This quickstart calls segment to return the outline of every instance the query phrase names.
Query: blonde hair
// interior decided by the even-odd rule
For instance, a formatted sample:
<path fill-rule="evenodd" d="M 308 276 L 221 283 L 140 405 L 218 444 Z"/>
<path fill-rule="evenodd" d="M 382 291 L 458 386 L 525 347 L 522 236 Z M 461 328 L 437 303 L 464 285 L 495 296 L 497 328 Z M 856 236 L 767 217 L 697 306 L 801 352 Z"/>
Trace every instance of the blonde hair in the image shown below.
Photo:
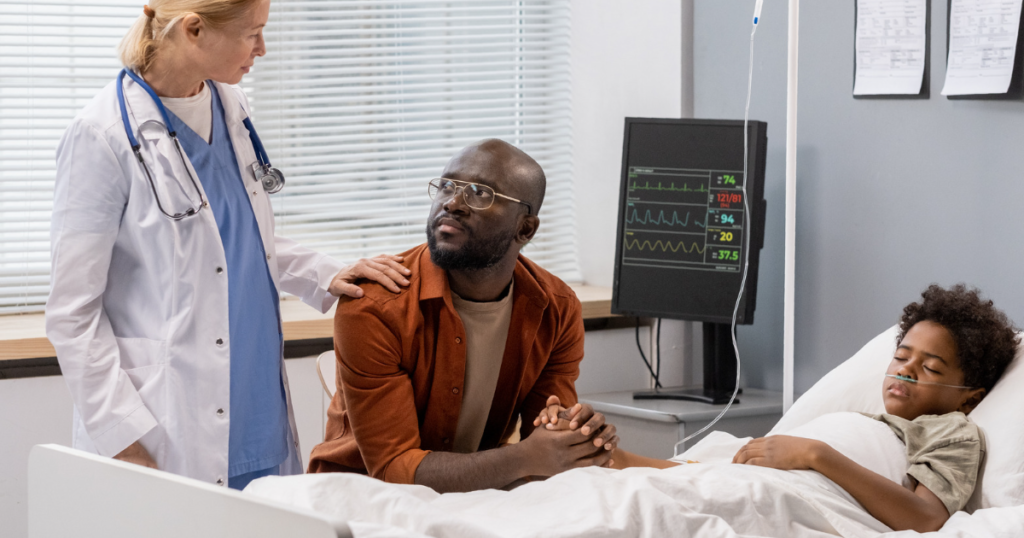
<path fill-rule="evenodd" d="M 120 59 L 124 66 L 144 73 L 150 69 L 158 49 L 173 27 L 187 15 L 193 13 L 199 16 L 205 24 L 215 28 L 223 27 L 233 20 L 245 16 L 260 0 L 149 0 L 149 4 L 132 26 L 122 40 L 118 48 Z"/>

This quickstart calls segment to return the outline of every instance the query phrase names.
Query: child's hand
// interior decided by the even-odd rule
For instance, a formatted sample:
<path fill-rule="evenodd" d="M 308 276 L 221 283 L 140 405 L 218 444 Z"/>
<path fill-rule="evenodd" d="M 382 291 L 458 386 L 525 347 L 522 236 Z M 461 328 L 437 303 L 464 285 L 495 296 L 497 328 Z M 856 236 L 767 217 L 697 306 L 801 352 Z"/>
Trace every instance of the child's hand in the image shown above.
<path fill-rule="evenodd" d="M 570 424 L 582 408 L 581 404 L 577 403 L 572 407 L 567 409 L 561 406 L 558 396 L 550 396 L 546 403 L 547 407 L 541 411 L 537 418 L 533 421 L 534 427 L 539 427 L 544 424 L 547 430 L 565 430 L 570 429 Z"/>
<path fill-rule="evenodd" d="M 783 470 L 813 470 L 815 461 L 822 450 L 829 448 L 826 444 L 815 440 L 789 436 L 778 435 L 754 439 L 739 450 L 733 459 L 733 463 L 763 466 Z"/>

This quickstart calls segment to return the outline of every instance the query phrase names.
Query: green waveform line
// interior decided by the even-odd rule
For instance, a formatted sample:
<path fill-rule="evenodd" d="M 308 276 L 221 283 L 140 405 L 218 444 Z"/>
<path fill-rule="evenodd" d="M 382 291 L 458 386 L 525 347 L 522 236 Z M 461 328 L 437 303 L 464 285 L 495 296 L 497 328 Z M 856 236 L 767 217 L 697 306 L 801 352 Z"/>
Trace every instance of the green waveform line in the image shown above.
<path fill-rule="evenodd" d="M 704 193 L 709 192 L 702 183 L 698 189 L 692 189 L 688 187 L 688 184 L 684 184 L 682 188 L 676 188 L 674 182 L 671 183 L 669 187 L 663 187 L 661 182 L 658 182 L 657 187 L 650 186 L 650 182 L 645 182 L 645 186 L 639 186 L 635 180 L 629 190 L 646 190 L 657 191 L 680 192 L 687 192 Z"/>
<path fill-rule="evenodd" d="M 667 241 L 657 240 L 653 242 L 646 240 L 642 242 L 637 239 L 625 239 L 625 246 L 627 250 L 637 249 L 642 251 L 645 250 L 655 250 L 660 248 L 662 252 L 668 252 L 670 249 L 674 254 L 681 250 L 686 253 L 691 253 L 695 250 L 702 255 L 705 249 L 694 242 L 688 250 L 683 241 L 674 243 Z"/>

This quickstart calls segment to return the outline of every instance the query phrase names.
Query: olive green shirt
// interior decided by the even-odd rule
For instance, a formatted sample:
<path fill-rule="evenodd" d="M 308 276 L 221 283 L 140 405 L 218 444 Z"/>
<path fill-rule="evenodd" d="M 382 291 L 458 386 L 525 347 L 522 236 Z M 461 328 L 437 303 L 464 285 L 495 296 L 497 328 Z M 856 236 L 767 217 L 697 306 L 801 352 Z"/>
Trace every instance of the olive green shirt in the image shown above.
<path fill-rule="evenodd" d="M 962 413 L 955 412 L 942 415 L 923 415 L 912 421 L 886 414 L 868 416 L 887 424 L 906 446 L 908 462 L 908 475 L 929 490 L 941 500 L 951 515 L 965 506 L 973 493 L 985 452 L 985 445 L 982 431 Z"/>

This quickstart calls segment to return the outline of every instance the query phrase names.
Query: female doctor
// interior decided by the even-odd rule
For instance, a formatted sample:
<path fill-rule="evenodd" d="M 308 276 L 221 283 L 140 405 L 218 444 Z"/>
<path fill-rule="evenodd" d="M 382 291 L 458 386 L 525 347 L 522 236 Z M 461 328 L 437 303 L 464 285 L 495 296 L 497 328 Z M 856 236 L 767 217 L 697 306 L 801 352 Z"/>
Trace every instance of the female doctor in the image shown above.
<path fill-rule="evenodd" d="M 295 424 L 283 361 L 279 289 L 293 294 L 324 313 L 340 294 L 361 297 L 356 279 L 370 278 L 397 292 L 409 273 L 395 256 L 381 256 L 348 266 L 276 235 L 268 191 L 278 189 L 283 178 L 270 165 L 248 116 L 248 101 L 236 84 L 265 51 L 262 29 L 269 16 L 269 0 L 152 0 L 120 45 L 121 59 L 127 69 L 91 101 L 67 129 L 59 145 L 52 226 L 52 291 L 46 307 L 47 335 L 54 346 L 75 406 L 74 447 L 238 489 L 259 476 L 301 473 Z"/>

